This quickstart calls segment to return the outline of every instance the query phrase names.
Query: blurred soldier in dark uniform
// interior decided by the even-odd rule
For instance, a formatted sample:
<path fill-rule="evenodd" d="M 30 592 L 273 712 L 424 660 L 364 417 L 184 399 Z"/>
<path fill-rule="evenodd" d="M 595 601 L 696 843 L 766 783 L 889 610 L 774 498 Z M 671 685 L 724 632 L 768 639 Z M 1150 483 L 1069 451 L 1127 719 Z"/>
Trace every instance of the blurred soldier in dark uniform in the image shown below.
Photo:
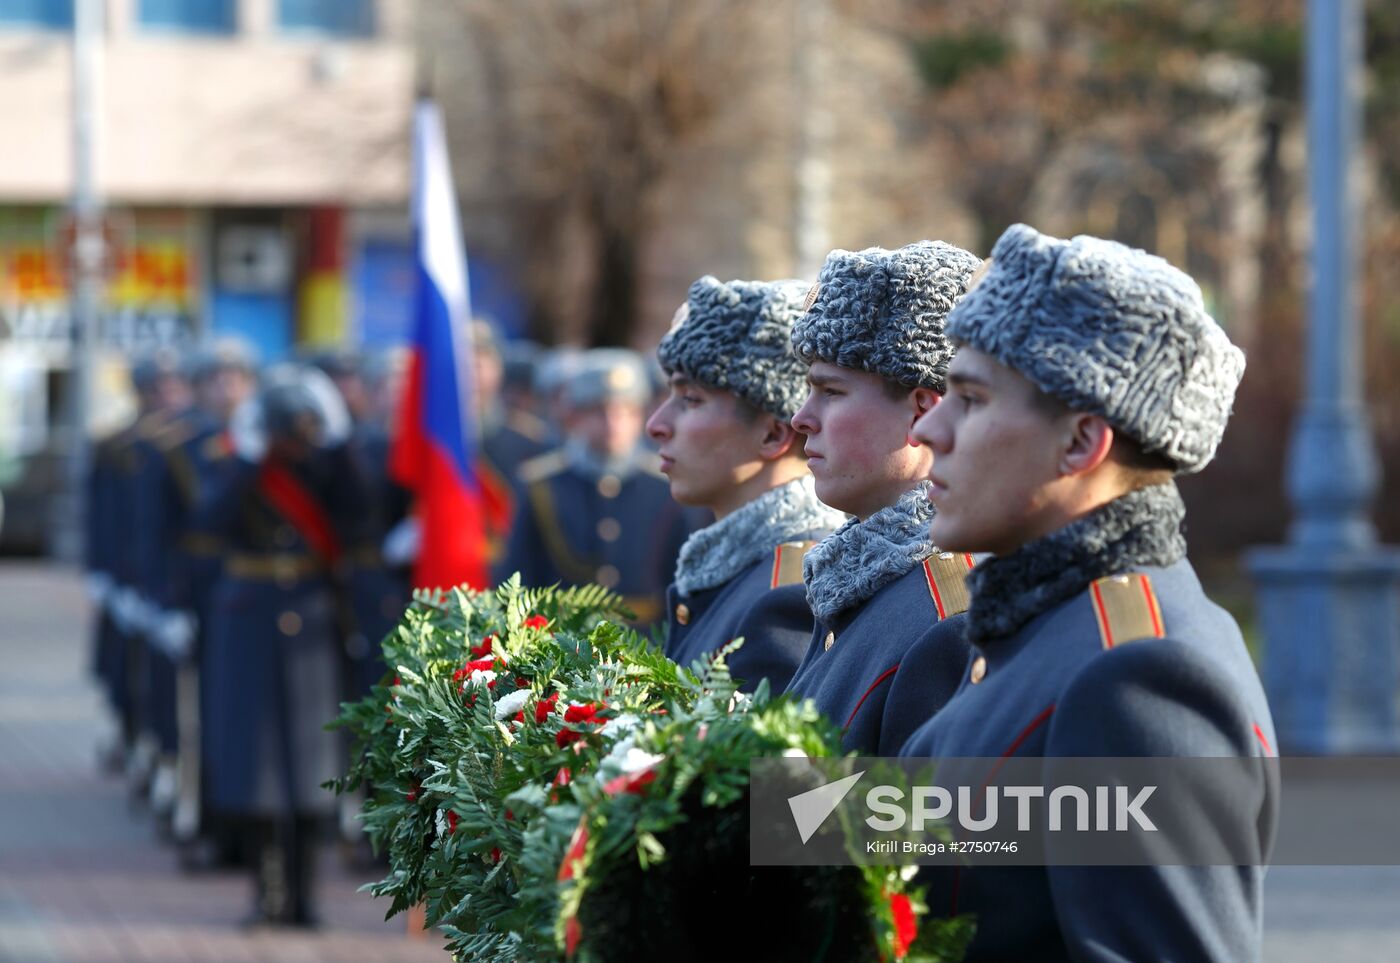
<path fill-rule="evenodd" d="M 799 436 L 789 423 L 805 396 L 807 365 L 791 351 L 790 330 L 810 285 L 800 281 L 723 283 L 708 275 L 694 283 L 672 329 L 658 347 L 658 357 L 670 380 L 670 395 L 646 424 L 677 502 L 708 508 L 718 520 L 694 533 L 681 549 L 674 582 L 668 590 L 666 654 L 685 667 L 741 636 L 744 644 L 726 659 L 730 672 L 750 692 L 765 678 L 776 693 L 783 690 L 806 651 L 815 626 L 801 577 L 805 551 L 845 522 L 845 515 L 818 502 Z"/>
<path fill-rule="evenodd" d="M 547 435 L 549 428 L 541 416 L 541 402 L 536 390 L 539 365 L 545 353 L 539 344 L 526 340 L 514 340 L 505 342 L 502 348 L 502 401 L 506 411 L 522 413 L 532 419 L 536 428 Z"/>
<path fill-rule="evenodd" d="M 253 920 L 313 925 L 311 876 L 318 823 L 334 812 L 334 797 L 319 787 L 342 769 L 337 737 L 323 727 L 337 712 L 344 621 L 337 573 L 354 532 L 369 507 L 357 465 L 345 443 L 350 431 L 349 417 L 334 384 L 317 369 L 285 366 L 266 372 L 257 398 L 236 411 L 231 430 L 237 462 L 209 491 L 201 506 L 204 523 L 227 538 L 229 554 L 212 602 L 211 645 L 205 668 L 220 683 L 209 690 L 215 764 L 208 783 L 215 806 L 241 817 L 251 849 L 256 897 Z"/>
<path fill-rule="evenodd" d="M 311 362 L 329 376 L 342 396 L 353 425 L 346 447 L 365 487 L 366 509 L 348 532 L 342 571 L 344 594 L 342 604 L 350 614 L 342 640 L 340 680 L 343 700 L 356 701 L 366 696 L 372 686 L 382 681 L 386 671 L 380 643 L 398 624 L 411 596 L 411 568 L 405 555 L 386 554 L 386 540 L 400 526 L 410 524 L 411 494 L 389 478 L 388 469 L 389 436 L 381 380 L 388 376 L 386 368 L 353 351 L 342 350 L 319 353 Z M 337 825 L 344 859 L 366 864 L 372 859 L 358 814 L 365 798 L 362 793 L 339 795 Z"/>
<path fill-rule="evenodd" d="M 1234 619 L 1206 597 L 1186 555 L 1183 506 L 1173 476 L 1198 471 L 1211 460 L 1223 434 L 1245 358 L 1207 313 L 1197 284 L 1161 259 L 1096 237 L 1059 240 L 1015 224 L 996 242 L 987 272 L 948 317 L 947 333 L 960 347 L 948 371 L 949 397 L 917 423 L 913 436 L 933 449 L 931 535 L 949 549 L 994 553 L 968 576 L 971 599 L 966 625 L 973 646 L 958 692 L 903 746 L 902 756 L 966 759 L 1044 758 L 1047 786 L 1055 785 L 1058 759 L 1081 757 L 1215 757 L 1259 759 L 1273 755 L 1274 732 L 1265 694 Z M 922 873 L 932 914 L 975 913 L 978 926 L 966 960 L 1149 960 L 1240 961 L 1260 959 L 1263 884 L 1277 811 L 1276 791 L 1261 766 L 1257 783 L 1220 787 L 1202 779 L 1172 798 L 1175 811 L 1199 806 L 1197 823 L 1239 854 L 1239 865 L 1056 865 L 1052 848 L 1045 866 L 930 867 Z"/>
<path fill-rule="evenodd" d="M 103 751 L 105 765 L 115 768 L 128 763 L 144 784 L 154 760 L 149 741 L 137 752 L 141 712 L 137 701 L 144 686 L 143 620 L 132 544 L 138 532 L 133 511 L 141 462 L 140 445 L 160 432 L 188 402 L 188 387 L 179 372 L 177 359 L 172 352 L 159 352 L 136 362 L 131 373 L 138 406 L 135 422 L 96 444 L 89 476 L 87 526 L 89 591 L 98 612 L 93 666 L 119 724 L 119 733 Z"/>
<path fill-rule="evenodd" d="M 551 448 L 564 444 L 566 440 L 565 434 L 564 415 L 568 408 L 565 393 L 570 381 L 579 368 L 584 352 L 574 347 L 565 345 L 550 348 L 537 359 L 534 393 L 540 407 L 540 412 L 549 432 L 548 443 Z"/>
<path fill-rule="evenodd" d="M 202 432 L 203 417 L 193 405 L 185 372 L 180 374 L 184 386 L 179 407 L 158 429 L 135 441 L 133 451 L 136 461 L 133 487 L 126 509 L 132 520 L 131 540 L 124 550 L 133 558 L 133 587 L 140 599 L 140 632 L 142 637 L 141 714 L 143 733 L 156 748 L 157 755 L 149 787 L 149 799 L 161 830 L 168 831 L 177 796 L 180 735 L 177 674 L 179 665 L 190 666 L 196 630 L 178 543 L 198 488 L 192 467 L 175 454 Z"/>
<path fill-rule="evenodd" d="M 362 356 L 346 350 L 318 355 L 312 362 L 332 379 L 344 402 L 353 426 L 346 446 L 365 488 L 367 508 L 351 532 L 345 550 L 344 575 L 347 594 L 354 620 L 344 644 L 346 663 L 344 699 L 354 700 L 363 697 L 385 672 L 379 643 L 399 621 L 411 595 L 409 569 L 402 559 L 385 559 L 384 544 L 388 534 L 408 516 L 412 496 L 388 477 L 388 448 L 387 412 L 376 406 L 376 379 L 382 375 Z"/>
<path fill-rule="evenodd" d="M 519 477 L 519 468 L 525 462 L 548 451 L 548 431 L 543 421 L 529 412 L 508 407 L 503 400 L 504 369 L 498 344 L 488 323 L 476 319 L 471 326 L 473 345 L 473 386 L 475 406 L 479 419 L 482 481 L 487 490 L 487 505 L 493 517 L 489 519 L 488 538 L 493 565 L 499 562 L 504 552 L 515 508 L 524 492 L 524 486 Z"/>
<path fill-rule="evenodd" d="M 207 647 L 212 591 L 221 569 L 223 546 L 218 536 L 197 526 L 196 515 L 202 491 L 233 463 L 226 433 L 233 410 L 250 396 L 257 383 L 252 349 L 236 339 L 222 339 L 197 354 L 192 363 L 196 408 L 159 436 L 138 511 L 147 534 L 149 580 L 153 607 L 147 634 L 152 643 L 154 664 L 172 667 L 173 711 L 162 709 L 167 729 L 173 724 L 177 734 L 178 757 L 171 828 L 186 860 L 194 859 L 191 845 L 200 833 L 211 829 L 202 790 L 207 754 L 207 725 L 203 715 L 207 688 L 218 682 L 199 670 Z"/>
<path fill-rule="evenodd" d="M 663 614 L 664 592 L 683 540 L 706 521 L 698 511 L 685 512 L 672 499 L 656 455 L 645 447 L 642 436 L 650 387 L 642 359 L 632 351 L 599 348 L 584 354 L 562 393 L 568 440 L 562 448 L 523 463 L 520 472 L 526 494 L 516 514 L 507 555 L 497 570 L 498 581 L 518 570 L 527 586 L 599 584 L 623 594 L 641 626 L 651 624 Z"/>

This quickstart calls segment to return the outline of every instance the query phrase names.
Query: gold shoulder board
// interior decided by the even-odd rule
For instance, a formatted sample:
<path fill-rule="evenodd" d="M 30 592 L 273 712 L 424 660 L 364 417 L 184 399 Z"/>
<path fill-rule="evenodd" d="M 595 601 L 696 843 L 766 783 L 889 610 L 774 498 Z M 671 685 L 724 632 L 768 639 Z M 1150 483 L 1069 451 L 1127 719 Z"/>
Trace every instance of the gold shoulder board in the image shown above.
<path fill-rule="evenodd" d="M 818 543 L 814 541 L 800 541 L 779 544 L 774 551 L 774 559 L 771 576 L 770 588 L 775 589 L 779 587 L 801 583 L 803 579 L 803 561 L 808 551 Z"/>
<path fill-rule="evenodd" d="M 972 554 L 944 552 L 925 559 L 923 565 L 927 582 L 940 620 L 966 611 L 970 602 L 970 597 L 966 584 L 966 576 L 976 564 Z"/>
<path fill-rule="evenodd" d="M 559 473 L 567 467 L 568 461 L 567 453 L 562 449 L 557 449 L 526 460 L 520 464 L 517 470 L 518 477 L 527 484 L 541 481 Z"/>
<path fill-rule="evenodd" d="M 1145 638 L 1162 638 L 1165 634 L 1161 612 L 1148 576 L 1140 573 L 1131 573 L 1098 579 L 1090 585 L 1089 591 L 1104 649 L 1110 649 L 1117 645 Z"/>

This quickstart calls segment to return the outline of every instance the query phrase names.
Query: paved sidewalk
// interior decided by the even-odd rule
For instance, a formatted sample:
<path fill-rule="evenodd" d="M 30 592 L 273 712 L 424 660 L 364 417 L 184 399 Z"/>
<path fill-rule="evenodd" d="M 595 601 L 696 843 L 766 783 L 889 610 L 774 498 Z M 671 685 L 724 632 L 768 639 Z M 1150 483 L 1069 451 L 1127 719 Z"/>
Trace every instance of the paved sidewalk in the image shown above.
<path fill-rule="evenodd" d="M 348 961 L 444 963 L 448 957 L 435 936 L 408 940 L 402 915 L 385 923 L 387 905 L 355 890 L 373 874 L 351 875 L 328 848 L 322 855 L 318 901 L 323 927 L 316 931 L 242 930 L 237 923 L 251 905 L 248 883 L 243 874 L 219 872 L 181 873 L 172 850 L 156 840 L 150 818 L 130 806 L 121 780 L 98 775 L 94 755 L 104 707 L 88 676 L 88 608 L 75 575 L 40 563 L 0 562 L 0 961 L 24 963 L 240 961 L 314 963 Z"/>

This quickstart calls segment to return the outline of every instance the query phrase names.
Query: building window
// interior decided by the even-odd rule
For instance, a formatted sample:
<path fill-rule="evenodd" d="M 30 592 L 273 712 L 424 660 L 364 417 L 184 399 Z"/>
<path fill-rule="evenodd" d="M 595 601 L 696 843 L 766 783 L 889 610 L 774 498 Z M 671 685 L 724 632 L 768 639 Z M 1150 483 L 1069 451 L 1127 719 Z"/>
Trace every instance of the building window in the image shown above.
<path fill-rule="evenodd" d="M 0 25 L 24 25 L 60 29 L 70 29 L 73 25 L 73 16 L 74 4 L 73 0 L 0 0 Z"/>
<path fill-rule="evenodd" d="M 232 33 L 236 27 L 236 0 L 140 0 L 138 18 L 141 27 L 164 31 L 200 33 Z"/>
<path fill-rule="evenodd" d="M 373 0 L 279 0 L 279 25 L 285 30 L 299 32 L 304 31 L 352 37 L 368 37 L 374 32 Z"/>

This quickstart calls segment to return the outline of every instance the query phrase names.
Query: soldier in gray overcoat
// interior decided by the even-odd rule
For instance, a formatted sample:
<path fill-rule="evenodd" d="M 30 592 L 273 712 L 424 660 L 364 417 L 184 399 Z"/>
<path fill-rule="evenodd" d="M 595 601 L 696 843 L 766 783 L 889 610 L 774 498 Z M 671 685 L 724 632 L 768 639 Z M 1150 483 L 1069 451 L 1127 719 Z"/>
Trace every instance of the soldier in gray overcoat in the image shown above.
<path fill-rule="evenodd" d="M 774 692 L 782 692 L 805 652 L 814 626 L 801 577 L 803 558 L 811 546 L 845 522 L 845 515 L 819 502 L 802 451 L 801 438 L 789 423 L 805 395 L 807 366 L 790 348 L 790 330 L 809 285 L 803 282 L 719 281 L 710 275 L 694 282 L 672 328 L 658 347 L 658 358 L 669 379 L 670 394 L 646 423 L 677 502 L 713 511 L 716 522 L 693 533 L 681 548 L 674 579 L 667 591 L 666 655 L 686 667 L 741 637 L 743 642 L 726 660 L 730 672 L 747 692 L 766 679 Z"/>
<path fill-rule="evenodd" d="M 810 394 L 791 422 L 805 437 L 804 448 L 820 500 L 855 517 L 807 553 L 803 577 L 816 625 L 805 656 L 786 691 L 812 699 L 845 732 L 843 748 L 869 755 L 894 755 L 916 726 L 942 705 L 955 689 L 967 655 L 959 614 L 965 606 L 964 578 L 973 561 L 970 555 L 942 552 L 927 535 L 932 509 L 924 492 L 931 454 L 907 436 L 917 418 L 941 402 L 951 346 L 943 335 L 944 320 L 981 260 L 949 243 L 922 241 L 896 250 L 832 251 L 808 297 L 806 314 L 793 325 L 793 345 L 809 364 Z"/>
<path fill-rule="evenodd" d="M 961 346 L 948 374 L 949 396 L 918 423 L 913 436 L 933 449 L 931 537 L 953 550 L 994 554 L 971 574 L 967 632 L 973 644 L 957 695 L 910 738 L 903 755 L 943 759 L 1043 757 L 1051 778 L 1058 760 L 1075 757 L 1268 757 L 1277 743 L 1264 692 L 1234 619 L 1206 597 L 1186 555 L 1182 503 L 1173 478 L 1205 467 L 1222 437 L 1244 358 L 1207 313 L 1195 282 L 1159 258 L 1098 238 L 1055 239 L 1016 224 L 996 242 L 989 269 L 948 318 L 948 335 Z M 1193 781 L 1190 796 L 1173 795 L 1173 808 L 1200 803 L 1204 824 L 1243 856 L 1238 866 L 1049 866 L 929 868 L 923 878 L 933 914 L 976 913 L 978 931 L 967 960 L 1257 960 L 1260 956 L 1262 886 L 1276 812 L 1275 786 L 1262 763 L 1225 798 Z"/>

